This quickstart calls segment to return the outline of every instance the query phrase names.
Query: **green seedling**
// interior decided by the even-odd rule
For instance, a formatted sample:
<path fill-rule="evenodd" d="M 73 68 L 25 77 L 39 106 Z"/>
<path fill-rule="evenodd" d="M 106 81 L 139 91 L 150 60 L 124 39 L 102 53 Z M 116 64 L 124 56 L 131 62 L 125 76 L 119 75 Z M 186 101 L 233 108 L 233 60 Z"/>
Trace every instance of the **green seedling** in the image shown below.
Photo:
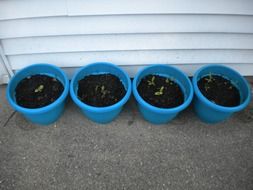
<path fill-rule="evenodd" d="M 106 94 L 109 94 L 111 92 L 108 90 L 106 90 L 104 85 L 101 86 L 101 91 L 100 91 L 102 95 L 101 97 L 104 98 Z"/>
<path fill-rule="evenodd" d="M 208 75 L 208 76 L 209 77 L 204 79 L 209 83 L 213 81 L 214 79 L 212 76 L 211 71 Z"/>
<path fill-rule="evenodd" d="M 154 85 L 155 87 L 155 77 L 154 75 L 151 79 L 151 81 L 147 80 L 149 81 L 147 81 L 149 86 Z"/>
<path fill-rule="evenodd" d="M 99 87 L 100 86 L 96 85 L 95 90 L 97 92 Z"/>
<path fill-rule="evenodd" d="M 158 90 L 160 91 L 155 92 L 155 95 L 158 96 L 163 95 L 164 86 L 163 86 Z"/>
<path fill-rule="evenodd" d="M 34 91 L 35 93 L 42 92 L 44 88 L 44 85 L 39 85 Z"/>
<path fill-rule="evenodd" d="M 166 78 L 165 82 L 170 85 L 173 85 L 173 80 L 171 79 Z"/>

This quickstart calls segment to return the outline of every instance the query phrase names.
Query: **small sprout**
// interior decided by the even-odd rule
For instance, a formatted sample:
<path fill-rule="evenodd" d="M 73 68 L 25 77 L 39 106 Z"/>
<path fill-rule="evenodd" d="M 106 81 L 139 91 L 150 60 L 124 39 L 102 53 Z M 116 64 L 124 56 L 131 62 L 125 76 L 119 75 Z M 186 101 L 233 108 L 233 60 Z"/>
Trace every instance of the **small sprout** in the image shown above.
<path fill-rule="evenodd" d="M 96 93 L 97 91 L 99 87 L 100 86 L 96 85 L 95 89 Z"/>
<path fill-rule="evenodd" d="M 155 95 L 158 96 L 163 95 L 164 86 L 163 86 L 158 90 L 160 91 L 155 92 Z"/>
<path fill-rule="evenodd" d="M 29 79 L 32 77 L 30 76 L 25 77 L 28 79 Z"/>
<path fill-rule="evenodd" d="M 171 78 L 166 78 L 165 82 L 169 84 L 169 85 L 173 85 L 175 83 L 172 83 L 176 80 L 175 79 L 174 77 L 169 77 Z"/>
<path fill-rule="evenodd" d="M 229 86 L 230 91 L 232 88 L 232 86 Z"/>
<path fill-rule="evenodd" d="M 154 95 L 158 96 L 163 94 L 159 91 L 158 91 L 154 93 L 156 94 Z"/>
<path fill-rule="evenodd" d="M 44 85 L 39 85 L 35 90 L 34 92 L 37 93 L 38 92 L 42 92 L 43 88 L 44 90 Z"/>
<path fill-rule="evenodd" d="M 212 76 L 211 71 L 208 75 L 208 76 L 209 77 L 204 79 L 209 83 L 213 81 L 214 79 Z"/>
<path fill-rule="evenodd" d="M 103 86 L 105 85 L 101 86 L 101 90 L 102 96 L 100 97 L 104 98 L 105 96 L 105 95 L 110 93 L 110 91 L 105 89 L 105 86 Z"/>
<path fill-rule="evenodd" d="M 151 81 L 147 80 L 149 81 L 147 81 L 149 86 L 151 85 L 155 85 L 155 76 L 152 76 Z"/>

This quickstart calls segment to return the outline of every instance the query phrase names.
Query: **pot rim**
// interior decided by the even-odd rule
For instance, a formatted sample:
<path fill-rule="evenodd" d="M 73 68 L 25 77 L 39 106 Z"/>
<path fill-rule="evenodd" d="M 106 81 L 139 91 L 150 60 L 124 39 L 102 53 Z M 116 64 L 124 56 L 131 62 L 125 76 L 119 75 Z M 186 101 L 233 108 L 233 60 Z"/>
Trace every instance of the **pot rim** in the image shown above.
<path fill-rule="evenodd" d="M 202 67 L 196 71 L 194 75 L 192 80 L 193 82 L 193 86 L 195 93 L 195 94 L 199 99 L 210 107 L 218 111 L 227 112 L 236 112 L 241 110 L 245 108 L 249 103 L 251 99 L 251 92 L 250 87 L 248 83 L 244 77 L 238 72 L 226 66 L 218 64 L 209 64 L 207 65 Z M 219 105 L 216 104 L 207 99 L 201 92 L 199 89 L 197 84 L 200 73 L 201 72 L 210 68 L 212 67 L 219 67 L 234 73 L 237 77 L 241 79 L 246 86 L 247 90 L 247 96 L 244 101 L 237 106 L 231 107 L 227 107 Z"/>
<path fill-rule="evenodd" d="M 70 94 L 72 98 L 73 101 L 82 109 L 87 110 L 93 112 L 101 113 L 104 112 L 108 112 L 119 108 L 125 104 L 128 100 L 131 94 L 131 81 L 127 73 L 122 69 L 116 65 L 106 62 L 94 62 L 82 67 L 78 70 L 77 70 L 72 78 L 70 85 Z M 126 93 L 122 99 L 116 103 L 112 105 L 103 107 L 97 107 L 86 104 L 80 100 L 78 98 L 74 91 L 74 82 L 78 79 L 76 79 L 79 73 L 86 69 L 90 67 L 98 66 L 101 65 L 105 65 L 109 67 L 112 67 L 120 71 L 126 77 L 127 81 L 127 86 Z M 118 78 L 121 80 L 121 79 L 119 76 Z"/>
<path fill-rule="evenodd" d="M 150 110 L 151 110 L 157 113 L 167 114 L 170 113 L 177 113 L 181 111 L 187 107 L 191 102 L 193 98 L 193 88 L 190 80 L 186 74 L 180 70 L 173 66 L 162 64 L 152 64 L 152 65 L 144 67 L 144 68 L 140 70 L 134 78 L 133 83 L 133 93 L 138 103 Z M 170 108 L 160 108 L 152 105 L 145 101 L 139 94 L 137 90 L 137 81 L 140 77 L 141 73 L 155 67 L 163 67 L 167 69 L 168 68 L 180 73 L 182 75 L 183 75 L 187 82 L 190 89 L 190 92 L 186 100 L 180 105 L 176 107 Z"/>
<path fill-rule="evenodd" d="M 24 114 L 39 114 L 44 113 L 55 108 L 56 107 L 64 101 L 68 94 L 69 88 L 69 81 L 65 73 L 58 67 L 54 65 L 46 63 L 37 63 L 26 67 L 17 72 L 11 79 L 7 87 L 7 94 L 6 92 L 7 99 L 13 108 L 18 111 Z M 39 108 L 27 108 L 20 106 L 16 103 L 11 96 L 10 88 L 14 80 L 21 74 L 35 67 L 41 67 L 41 66 L 45 67 L 50 67 L 55 70 L 59 71 L 62 76 L 64 80 L 64 85 L 63 83 L 64 89 L 64 90 L 60 96 L 53 102 L 46 106 Z M 38 74 L 42 73 L 45 74 L 42 72 L 38 72 Z M 22 79 L 18 81 L 20 82 Z"/>

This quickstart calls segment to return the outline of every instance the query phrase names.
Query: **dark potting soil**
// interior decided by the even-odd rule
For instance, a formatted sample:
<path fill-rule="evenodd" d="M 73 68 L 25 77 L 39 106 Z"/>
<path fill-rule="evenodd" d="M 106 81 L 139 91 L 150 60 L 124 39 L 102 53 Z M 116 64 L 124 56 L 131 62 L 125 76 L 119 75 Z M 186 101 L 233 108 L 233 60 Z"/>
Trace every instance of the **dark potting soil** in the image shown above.
<path fill-rule="evenodd" d="M 209 100 L 215 103 L 216 104 L 223 106 L 230 107 L 238 106 L 240 103 L 240 97 L 239 90 L 232 84 L 230 80 L 226 79 L 221 76 L 215 75 L 209 75 L 202 78 L 198 81 L 198 86 L 202 94 Z"/>
<path fill-rule="evenodd" d="M 98 75 L 92 75 L 86 76 L 78 82 L 78 98 L 83 102 L 86 104 L 97 107 L 103 107 L 112 105 L 118 102 L 125 96 L 126 92 L 126 91 L 122 83 L 119 79 L 119 78 L 114 75 L 110 74 L 100 74 Z"/>
<path fill-rule="evenodd" d="M 162 108 L 171 108 L 176 107 L 184 103 L 184 95 L 179 85 L 175 82 L 169 78 L 157 75 L 148 75 L 142 79 L 137 88 L 138 92 L 143 99 L 150 104 L 157 107 Z"/>
<path fill-rule="evenodd" d="M 64 89 L 63 85 L 62 84 L 58 79 L 45 75 L 41 75 L 37 74 L 39 75 L 34 75 L 27 77 L 20 81 L 15 90 L 16 92 L 16 100 L 17 104 L 23 107 L 28 108 L 40 108 L 48 105 L 55 101 L 62 93 Z"/>

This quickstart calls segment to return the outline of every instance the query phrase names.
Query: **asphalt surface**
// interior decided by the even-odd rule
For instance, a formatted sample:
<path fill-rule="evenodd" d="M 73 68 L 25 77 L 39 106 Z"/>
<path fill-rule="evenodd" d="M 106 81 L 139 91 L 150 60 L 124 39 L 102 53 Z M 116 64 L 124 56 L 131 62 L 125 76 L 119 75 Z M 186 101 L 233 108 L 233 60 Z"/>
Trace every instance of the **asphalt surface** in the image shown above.
<path fill-rule="evenodd" d="M 70 189 L 109 189 L 138 189 L 207 190 L 253 190 L 253 101 L 246 110 L 234 115 L 231 119 L 219 124 L 211 125 L 201 123 L 194 113 L 192 107 L 184 111 L 174 120 L 166 125 L 156 126 L 144 121 L 138 112 L 134 100 L 129 101 L 118 118 L 108 125 L 101 125 L 93 123 L 83 116 L 77 107 L 69 99 L 63 116 L 55 123 L 47 127 L 43 127 L 32 124 L 24 119 L 20 114 L 13 111 L 7 102 L 5 96 L 6 86 L 0 86 L 0 190 L 15 189 L 19 190 Z"/>

